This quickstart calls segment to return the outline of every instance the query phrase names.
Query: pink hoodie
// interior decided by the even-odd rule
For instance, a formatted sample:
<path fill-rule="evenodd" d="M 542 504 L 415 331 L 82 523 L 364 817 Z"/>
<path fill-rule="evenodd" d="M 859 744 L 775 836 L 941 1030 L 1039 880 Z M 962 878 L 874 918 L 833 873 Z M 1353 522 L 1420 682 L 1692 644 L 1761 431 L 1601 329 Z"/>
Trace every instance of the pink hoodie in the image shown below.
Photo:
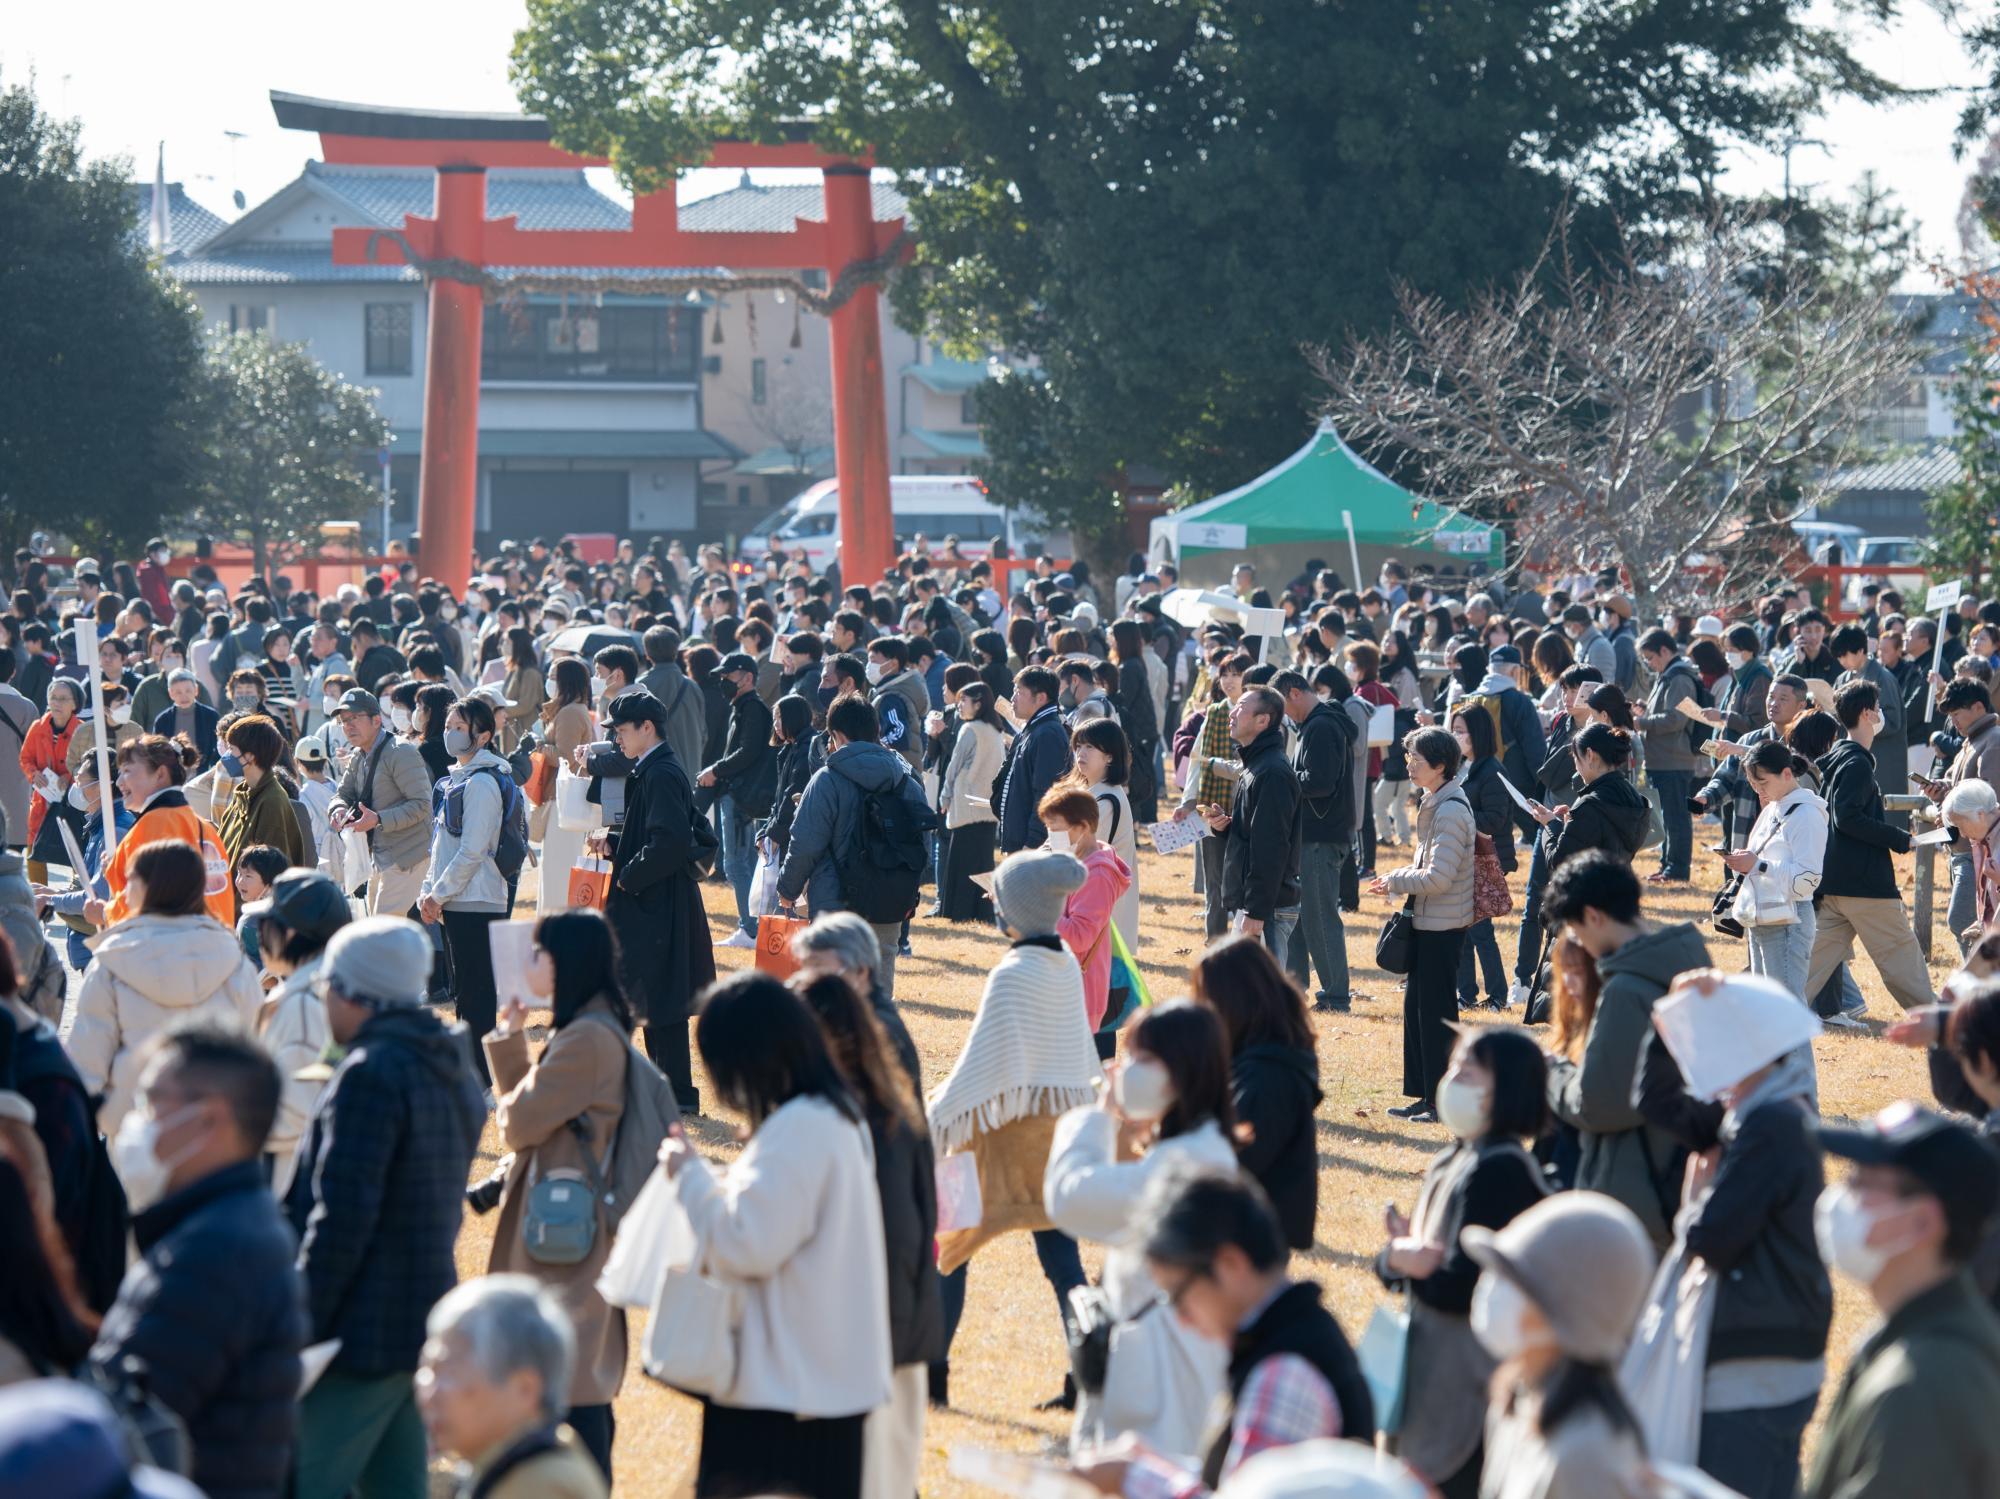
<path fill-rule="evenodd" d="M 1086 869 L 1086 882 L 1068 898 L 1063 915 L 1058 924 L 1058 933 L 1082 966 L 1083 986 L 1087 1016 L 1093 1033 L 1102 1023 L 1107 1007 L 1114 945 L 1109 930 L 1116 904 L 1131 883 L 1132 871 L 1110 847 L 1101 843 L 1083 862 Z"/>

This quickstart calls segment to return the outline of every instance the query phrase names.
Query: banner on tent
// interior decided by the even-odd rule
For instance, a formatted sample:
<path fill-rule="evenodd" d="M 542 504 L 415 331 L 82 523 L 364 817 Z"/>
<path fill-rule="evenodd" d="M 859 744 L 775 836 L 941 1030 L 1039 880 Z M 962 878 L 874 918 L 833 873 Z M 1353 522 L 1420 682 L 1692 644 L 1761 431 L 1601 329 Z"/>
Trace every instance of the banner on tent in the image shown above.
<path fill-rule="evenodd" d="M 1189 547 L 1210 550 L 1242 550 L 1248 545 L 1248 527 L 1241 523 L 1195 522 L 1182 524 L 1179 530 L 1179 544 L 1185 548 Z"/>
<path fill-rule="evenodd" d="M 1458 531 L 1440 530 L 1431 539 L 1431 543 L 1437 551 L 1453 555 L 1484 555 L 1492 549 L 1493 537 L 1492 527 L 1477 527 Z"/>

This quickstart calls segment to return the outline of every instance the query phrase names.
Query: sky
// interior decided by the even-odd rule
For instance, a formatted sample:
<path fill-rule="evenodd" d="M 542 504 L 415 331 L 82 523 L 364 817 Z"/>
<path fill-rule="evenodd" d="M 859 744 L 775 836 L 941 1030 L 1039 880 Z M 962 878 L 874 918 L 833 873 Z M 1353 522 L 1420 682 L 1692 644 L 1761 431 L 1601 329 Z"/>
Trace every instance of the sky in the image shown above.
<path fill-rule="evenodd" d="M 195 199 L 230 218 L 235 190 L 253 206 L 293 179 L 316 147 L 315 137 L 277 128 L 267 97 L 271 88 L 356 102 L 481 110 L 517 109 L 505 72 L 512 35 L 525 19 L 522 0 L 345 0 L 337 8 L 303 4 L 298 0 L 205 0 L 199 5 L 163 6 L 151 0 L 74 0 L 61 4 L 0 0 L 0 79 L 10 82 L 30 75 L 47 108 L 83 119 L 85 148 L 92 156 L 128 155 L 141 178 L 151 179 L 156 149 L 164 141 L 168 179 L 181 181 Z M 1841 103 L 1806 129 L 1790 160 L 1793 184 L 1844 195 L 1865 171 L 1873 170 L 1919 224 L 1925 256 L 1955 263 L 1961 254 L 1955 222 L 1967 169 L 1950 151 L 1960 99 L 1950 92 L 1885 108 Z M 1951 90 L 1976 78 L 1947 25 L 1926 0 L 1905 0 L 1905 13 L 1890 30 L 1868 32 L 1858 49 L 1869 66 L 1904 86 Z M 1727 185 L 1744 191 L 1781 186 L 1785 165 L 1776 153 L 1738 154 Z M 733 183 L 737 173 L 690 173 L 682 197 L 695 198 Z M 798 174 L 758 174 L 761 181 Z"/>

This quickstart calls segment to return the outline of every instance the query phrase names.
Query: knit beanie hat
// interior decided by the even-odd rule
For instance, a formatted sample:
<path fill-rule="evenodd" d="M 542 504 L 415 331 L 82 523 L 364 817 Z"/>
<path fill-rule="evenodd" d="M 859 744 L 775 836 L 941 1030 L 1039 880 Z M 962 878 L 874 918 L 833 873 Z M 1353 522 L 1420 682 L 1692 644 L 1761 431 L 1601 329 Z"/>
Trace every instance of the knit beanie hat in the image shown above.
<path fill-rule="evenodd" d="M 1472 1225 L 1462 1231 L 1461 1242 L 1468 1255 L 1484 1269 L 1513 1281 L 1546 1318 L 1562 1351 L 1574 1359 L 1612 1364 L 1622 1357 L 1639 1314 L 1646 1302 L 1655 1266 L 1655 1253 L 1635 1214 L 1613 1198 L 1589 1191 L 1569 1191 L 1545 1198 L 1498 1231 Z"/>
<path fill-rule="evenodd" d="M 1056 932 L 1068 896 L 1082 886 L 1087 875 L 1082 863 L 1069 853 L 1049 848 L 1020 850 L 1005 859 L 994 875 L 993 898 L 1001 923 L 1023 937 L 1051 936 Z"/>

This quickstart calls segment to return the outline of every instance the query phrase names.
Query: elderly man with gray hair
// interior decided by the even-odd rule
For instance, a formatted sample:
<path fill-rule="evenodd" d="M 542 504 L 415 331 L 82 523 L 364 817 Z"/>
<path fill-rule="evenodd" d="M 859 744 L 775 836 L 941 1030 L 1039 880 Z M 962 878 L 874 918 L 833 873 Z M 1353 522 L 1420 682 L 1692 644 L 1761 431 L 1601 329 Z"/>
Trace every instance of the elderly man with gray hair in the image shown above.
<path fill-rule="evenodd" d="M 1969 779 L 1958 782 L 1944 796 L 1939 811 L 1944 822 L 1956 835 L 1952 848 L 1954 858 L 1968 858 L 1972 894 L 1963 911 L 1953 909 L 1953 919 L 1963 918 L 1966 924 L 1954 933 L 1963 953 L 1978 939 L 1980 932 L 2000 918 L 2000 796 L 1987 780 Z"/>
<path fill-rule="evenodd" d="M 921 1069 L 915 1045 L 890 996 L 885 993 L 877 976 L 881 958 L 881 945 L 874 928 L 863 918 L 851 912 L 832 912 L 818 917 L 792 938 L 792 949 L 802 974 L 809 978 L 831 975 L 845 979 L 867 1002 L 882 1025 L 919 1096 L 923 1091 Z"/>
<path fill-rule="evenodd" d="M 373 916 L 344 926 L 329 942 L 311 984 L 326 1006 L 330 1036 L 343 1052 L 307 1123 L 287 1204 L 300 1243 L 298 1263 L 306 1282 L 313 1344 L 339 1339 L 340 1351 L 301 1403 L 296 1499 L 342 1499 L 356 1488 L 367 1494 L 422 1494 L 427 1452 L 413 1386 L 431 1308 L 457 1281 L 454 1253 L 469 1171 L 486 1112 L 463 1025 L 446 1026 L 424 1006 L 432 949 L 423 928 L 401 916 Z"/>
<path fill-rule="evenodd" d="M 459 1460 L 465 1468 L 463 1492 L 489 1499 L 603 1499 L 608 1482 L 573 1431 L 561 1422 L 575 1356 L 573 1328 L 557 1297 L 530 1276 L 493 1275 L 461 1285 L 443 1297 L 430 1313 L 415 1388 L 423 1423 L 436 1450 Z"/>

